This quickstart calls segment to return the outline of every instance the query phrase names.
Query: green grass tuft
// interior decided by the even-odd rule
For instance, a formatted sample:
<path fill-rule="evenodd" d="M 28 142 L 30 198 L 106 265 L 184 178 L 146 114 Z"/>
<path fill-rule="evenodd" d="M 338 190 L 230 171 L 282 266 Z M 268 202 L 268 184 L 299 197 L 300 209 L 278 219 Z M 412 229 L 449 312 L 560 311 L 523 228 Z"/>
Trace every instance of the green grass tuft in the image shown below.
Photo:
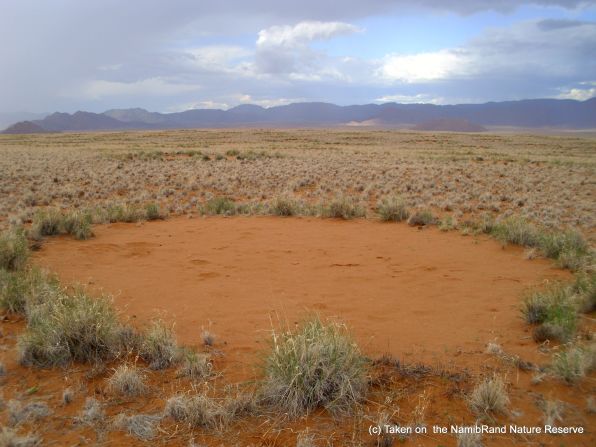
<path fill-rule="evenodd" d="M 339 218 L 347 220 L 361 217 L 365 217 L 365 209 L 351 197 L 341 196 L 333 199 L 327 205 L 323 206 L 322 211 L 323 217 L 334 218 Z"/>
<path fill-rule="evenodd" d="M 147 331 L 143 334 L 140 346 L 140 355 L 142 359 L 148 363 L 151 369 L 163 369 L 169 367 L 175 362 L 178 353 L 178 349 L 173 329 L 160 320 L 153 322 Z"/>

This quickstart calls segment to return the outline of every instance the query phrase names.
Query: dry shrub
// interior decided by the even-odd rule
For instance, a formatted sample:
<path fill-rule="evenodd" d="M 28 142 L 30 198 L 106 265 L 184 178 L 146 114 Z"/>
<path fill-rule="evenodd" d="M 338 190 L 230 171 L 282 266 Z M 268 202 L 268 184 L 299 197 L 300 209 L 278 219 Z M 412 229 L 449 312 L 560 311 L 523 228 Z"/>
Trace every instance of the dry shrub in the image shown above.
<path fill-rule="evenodd" d="M 409 215 L 405 202 L 402 198 L 394 196 L 389 198 L 383 198 L 377 205 L 377 211 L 382 221 L 388 221 L 399 222 L 408 219 Z"/>

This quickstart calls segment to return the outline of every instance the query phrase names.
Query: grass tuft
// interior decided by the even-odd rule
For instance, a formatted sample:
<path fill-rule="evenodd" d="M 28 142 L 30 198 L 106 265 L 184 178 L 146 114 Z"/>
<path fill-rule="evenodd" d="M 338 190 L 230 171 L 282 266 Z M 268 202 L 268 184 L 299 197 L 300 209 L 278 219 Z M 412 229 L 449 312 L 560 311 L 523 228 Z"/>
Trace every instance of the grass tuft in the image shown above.
<path fill-rule="evenodd" d="M 295 216 L 300 214 L 300 206 L 298 202 L 294 200 L 287 197 L 277 197 L 274 201 L 271 207 L 271 211 L 273 215 L 285 217 Z"/>
<path fill-rule="evenodd" d="M 333 199 L 327 205 L 323 206 L 322 211 L 323 217 L 334 218 L 340 218 L 346 220 L 356 218 L 365 217 L 365 210 L 353 197 L 341 196 Z"/>
<path fill-rule="evenodd" d="M 500 377 L 496 375 L 490 378 L 486 378 L 475 387 L 470 397 L 469 404 L 473 411 L 479 415 L 487 415 L 493 413 L 505 413 L 509 403 L 509 399 L 507 393 L 504 382 Z"/>
<path fill-rule="evenodd" d="M 273 333 L 273 346 L 265 365 L 265 377 L 262 387 L 264 399 L 271 404 L 278 407 L 292 417 L 296 417 L 322 406 L 334 413 L 344 413 L 364 397 L 367 388 L 366 373 L 366 363 L 357 346 L 348 335 L 344 326 L 334 323 L 325 324 L 317 317 L 306 322 L 297 332 L 286 331 L 280 334 Z"/>
<path fill-rule="evenodd" d="M 139 414 L 130 416 L 122 413 L 117 416 L 114 421 L 114 425 L 119 428 L 126 431 L 131 435 L 141 440 L 146 441 L 154 439 L 156 435 L 157 427 L 162 416 L 157 415 Z"/>
<path fill-rule="evenodd" d="M 409 217 L 408 221 L 408 225 L 413 226 L 423 226 L 432 225 L 436 224 L 437 220 L 436 218 L 430 210 L 422 210 L 416 212 Z"/>
<path fill-rule="evenodd" d="M 382 221 L 400 222 L 406 220 L 409 216 L 409 212 L 406 207 L 405 203 L 403 199 L 399 197 L 394 196 L 389 198 L 383 198 L 377 205 L 377 211 Z"/>
<path fill-rule="evenodd" d="M 208 200 L 204 207 L 206 214 L 213 215 L 235 215 L 237 212 L 237 206 L 233 200 L 229 198 L 225 197 L 218 197 Z"/>
<path fill-rule="evenodd" d="M 200 380 L 208 378 L 211 375 L 213 367 L 209 355 L 203 354 L 188 350 L 183 353 L 182 365 L 178 371 L 179 376 L 189 377 L 193 380 Z"/>
<path fill-rule="evenodd" d="M 550 369 L 552 374 L 570 384 L 574 383 L 585 377 L 586 374 L 596 368 L 596 349 L 592 346 L 588 348 L 576 345 L 571 345 L 561 352 L 555 354 Z"/>
<path fill-rule="evenodd" d="M 36 436 L 28 435 L 23 436 L 18 434 L 14 429 L 7 427 L 2 427 L 0 430 L 0 447 L 35 447 L 41 445 L 40 439 Z"/>
<path fill-rule="evenodd" d="M 91 298 L 80 289 L 71 294 L 56 290 L 47 301 L 33 307 L 29 314 L 28 328 L 18 340 L 19 360 L 23 365 L 43 367 L 64 365 L 73 361 L 89 362 L 103 360 L 111 357 L 117 353 L 119 345 L 118 332 L 119 324 L 110 300 L 104 297 Z"/>
<path fill-rule="evenodd" d="M 128 396 L 139 396 L 147 391 L 147 387 L 145 383 L 145 375 L 136 366 L 127 364 L 126 363 L 117 367 L 114 371 L 113 375 L 108 379 L 108 383 L 110 390 L 116 393 Z"/>
<path fill-rule="evenodd" d="M 167 326 L 163 321 L 159 320 L 153 322 L 147 331 L 143 334 L 140 346 L 140 355 L 142 359 L 148 363 L 151 369 L 163 369 L 172 365 L 176 359 L 178 351 L 176 340 L 172 327 Z"/>
<path fill-rule="evenodd" d="M 25 236 L 25 232 L 21 229 L 11 229 L 0 234 L 0 269 L 15 271 L 23 269 L 27 263 L 29 256 L 29 250 L 27 240 Z"/>

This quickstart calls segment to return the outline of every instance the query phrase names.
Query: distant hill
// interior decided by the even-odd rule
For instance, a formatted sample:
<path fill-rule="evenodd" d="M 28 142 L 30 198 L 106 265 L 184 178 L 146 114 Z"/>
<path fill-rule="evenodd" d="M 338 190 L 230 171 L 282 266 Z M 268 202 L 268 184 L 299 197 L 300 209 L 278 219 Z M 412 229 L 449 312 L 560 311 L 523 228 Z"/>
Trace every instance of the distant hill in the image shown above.
<path fill-rule="evenodd" d="M 433 120 L 418 124 L 412 128 L 412 130 L 423 131 L 440 131 L 463 132 L 483 132 L 488 130 L 485 127 L 471 122 L 465 119 L 449 118 L 443 118 L 441 119 Z"/>
<path fill-rule="evenodd" d="M 482 126 L 504 126 L 525 128 L 596 129 L 596 97 L 586 101 L 543 99 L 456 105 L 404 104 L 393 103 L 341 106 L 321 102 L 301 103 L 265 108 L 255 105 L 241 105 L 225 111 L 218 109 L 196 109 L 166 114 L 147 111 L 141 108 L 125 109 L 112 109 L 100 114 L 80 111 L 73 114 L 53 113 L 42 120 L 31 121 L 47 131 L 82 131 L 136 129 L 209 128 L 246 127 L 315 127 L 372 125 L 383 127 L 407 127 L 418 126 L 422 129 L 432 125 L 435 130 L 480 131 Z"/>
<path fill-rule="evenodd" d="M 29 121 L 22 121 L 12 125 L 5 129 L 2 133 L 7 134 L 22 134 L 43 133 L 47 133 L 48 131 L 37 124 L 33 122 Z"/>

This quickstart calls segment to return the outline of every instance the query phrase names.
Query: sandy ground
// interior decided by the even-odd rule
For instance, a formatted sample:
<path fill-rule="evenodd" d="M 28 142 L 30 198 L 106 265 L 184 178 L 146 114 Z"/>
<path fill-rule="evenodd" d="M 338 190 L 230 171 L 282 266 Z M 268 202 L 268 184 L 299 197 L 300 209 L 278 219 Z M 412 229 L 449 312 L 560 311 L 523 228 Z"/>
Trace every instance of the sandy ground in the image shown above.
<path fill-rule="evenodd" d="M 483 238 L 463 237 L 456 233 L 443 233 L 435 229 L 416 230 L 409 226 L 363 221 L 346 222 L 316 219 L 244 218 L 219 218 L 178 219 L 139 225 L 117 224 L 96 228 L 97 237 L 84 243 L 64 238 L 49 240 L 35 258 L 39 263 L 57 272 L 64 281 L 100 287 L 114 296 L 117 306 L 142 321 L 158 316 L 174 321 L 180 342 L 199 345 L 202 328 L 210 330 L 224 343 L 231 373 L 239 379 L 251 377 L 256 355 L 279 322 L 292 325 L 314 312 L 346 322 L 365 351 L 372 356 L 387 352 L 397 357 L 412 356 L 421 361 L 446 361 L 462 353 L 482 351 L 488 341 L 497 341 L 507 349 L 532 357 L 535 346 L 520 315 L 520 296 L 529 285 L 568 276 L 545 260 L 525 261 L 520 248 L 503 248 L 497 242 Z"/>
<path fill-rule="evenodd" d="M 156 444 L 187 445 L 189 438 L 208 446 L 294 446 L 297 433 L 307 427 L 317 435 L 318 445 L 376 445 L 366 431 L 376 413 L 387 410 L 399 423 L 408 424 L 422 407 L 425 424 L 474 423 L 475 417 L 466 405 L 466 397 L 477 378 L 496 370 L 507 380 L 512 412 L 494 423 L 503 424 L 541 425 L 543 416 L 536 403 L 542 398 L 565 402 L 567 424 L 594 428 L 595 416 L 585 411 L 585 397 L 594 393 L 593 378 L 573 388 L 553 380 L 530 386 L 532 373 L 521 371 L 485 353 L 486 342 L 497 341 L 506 352 L 543 365 L 551 359 L 532 341 L 530 329 L 521 319 L 519 309 L 524 290 L 543 281 L 571 277 L 547 260 L 526 260 L 521 248 L 505 247 L 487 238 L 441 232 L 435 228 L 418 229 L 402 224 L 388 224 L 367 220 L 341 221 L 313 218 L 213 217 L 188 219 L 182 218 L 139 224 L 116 224 L 94 227 L 96 237 L 84 242 L 61 237 L 47 239 L 33 261 L 54 271 L 67 283 L 79 283 L 113 294 L 117 307 L 140 327 L 156 316 L 173 321 L 181 344 L 201 345 L 201 329 L 208 329 L 217 336 L 213 352 L 221 383 L 234 383 L 259 378 L 259 362 L 266 349 L 272 327 L 298 322 L 312 312 L 346 322 L 366 355 L 374 358 L 386 352 L 410 364 L 421 362 L 457 373 L 457 378 L 443 376 L 399 377 L 389 370 L 379 376 L 386 384 L 371 391 L 364 416 L 335 420 L 320 412 L 294 422 L 274 423 L 272 417 L 242 420 L 223 435 L 199 431 L 189 434 L 180 427 L 164 426 L 164 435 Z M 57 445 L 94 445 L 93 431 L 72 425 L 71 419 L 82 405 L 85 395 L 94 394 L 107 402 L 109 416 L 125 411 L 152 413 L 161 411 L 166 398 L 187 386 L 169 372 L 150 374 L 153 392 L 141 401 L 123 401 L 104 393 L 103 375 L 88 381 L 84 369 L 42 371 L 19 369 L 14 360 L 6 362 L 9 369 L 20 371 L 18 380 L 9 378 L 6 393 L 15 395 L 37 385 L 55 405 L 56 415 L 42 436 Z M 562 437 L 497 435 L 484 437 L 486 446 L 535 445 L 593 446 L 594 434 Z M 454 436 L 429 435 L 407 439 L 405 446 L 455 446 Z M 80 381 L 83 390 L 72 407 L 60 409 L 59 396 L 65 385 Z M 142 443 L 114 430 L 102 442 L 115 445 Z M 21 326 L 10 321 L 3 326 L 6 334 L 17 334 Z M 364 440 L 362 444 L 350 443 L 354 436 Z"/>

